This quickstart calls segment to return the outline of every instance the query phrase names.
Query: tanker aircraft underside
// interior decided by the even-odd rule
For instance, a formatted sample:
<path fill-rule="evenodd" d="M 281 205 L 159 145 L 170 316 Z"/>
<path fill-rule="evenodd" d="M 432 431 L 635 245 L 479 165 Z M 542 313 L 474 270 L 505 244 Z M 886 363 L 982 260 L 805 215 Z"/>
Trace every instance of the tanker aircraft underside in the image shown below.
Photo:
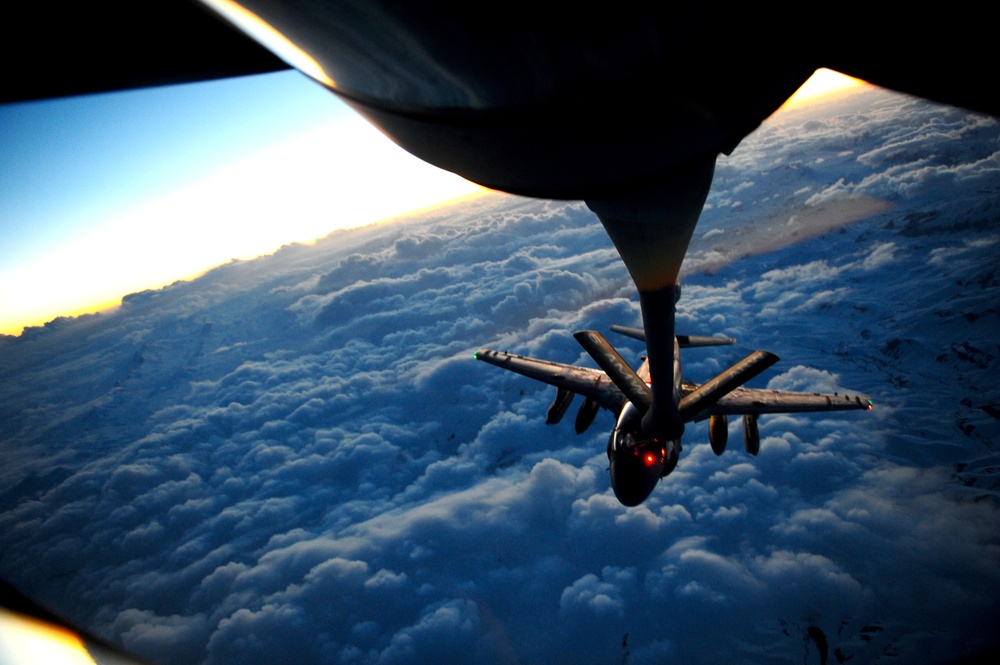
<path fill-rule="evenodd" d="M 577 393 L 586 398 L 575 420 L 576 433 L 583 433 L 592 423 L 599 409 L 604 408 L 616 415 L 616 422 L 607 447 L 611 484 L 618 501 L 627 506 L 639 505 L 649 496 L 659 480 L 676 467 L 681 449 L 681 437 L 663 438 L 645 433 L 641 420 L 653 403 L 649 364 L 645 357 L 637 370 L 633 370 L 599 332 L 586 330 L 573 335 L 602 369 L 594 369 L 526 357 L 488 349 L 477 350 L 475 358 L 557 387 L 557 394 L 546 415 L 546 424 L 559 423 Z M 726 448 L 728 433 L 728 415 L 742 415 L 745 451 L 755 456 L 761 447 L 756 418 L 761 414 L 872 409 L 872 401 L 864 395 L 809 393 L 741 388 L 743 384 L 778 361 L 778 357 L 766 351 L 755 351 L 706 383 L 699 385 L 682 380 L 679 349 L 733 344 L 736 340 L 720 337 L 674 336 L 672 404 L 683 422 L 709 420 L 709 440 L 715 455 L 721 455 Z M 613 331 L 646 342 L 643 329 L 612 326 Z"/>

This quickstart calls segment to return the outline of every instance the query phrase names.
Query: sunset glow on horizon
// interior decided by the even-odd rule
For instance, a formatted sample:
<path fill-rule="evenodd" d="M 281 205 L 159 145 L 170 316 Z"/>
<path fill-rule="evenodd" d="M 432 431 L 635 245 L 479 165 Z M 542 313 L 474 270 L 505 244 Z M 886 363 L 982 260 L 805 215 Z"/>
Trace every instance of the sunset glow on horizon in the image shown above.
<path fill-rule="evenodd" d="M 56 234 L 42 251 L 7 257 L 0 272 L 0 334 L 19 335 L 25 326 L 38 326 L 61 316 L 74 316 L 113 308 L 128 294 L 192 278 L 234 259 L 250 259 L 273 252 L 287 244 L 312 242 L 336 230 L 370 224 L 487 190 L 455 175 L 429 165 L 402 150 L 351 111 L 320 124 L 290 132 L 279 140 L 263 141 L 259 148 L 211 170 L 206 174 L 126 206 L 81 204 L 81 210 L 92 208 L 88 215 L 75 211 L 72 234 Z M 127 192 L 133 173 L 121 172 L 121 191 Z M 324 91 L 334 105 L 340 103 Z M 316 87 L 302 79 L 309 89 Z"/>
<path fill-rule="evenodd" d="M 115 307 L 128 294 L 190 279 L 234 259 L 250 259 L 273 252 L 285 244 L 311 242 L 338 229 L 362 226 L 488 190 L 423 162 L 398 147 L 326 91 L 294 71 L 227 84 L 251 88 L 248 100 L 226 91 L 213 94 L 211 84 L 122 93 L 82 100 L 55 100 L 49 104 L 65 109 L 68 129 L 57 148 L 73 140 L 97 118 L 106 122 L 78 155 L 55 155 L 53 163 L 35 163 L 49 153 L 35 149 L 27 132 L 0 147 L 8 152 L 29 151 L 33 161 L 12 161 L 0 183 L 11 220 L 0 245 L 0 334 L 19 335 L 25 326 L 39 326 L 60 316 L 74 316 Z M 181 96 L 177 106 L 191 116 L 177 122 L 193 122 L 214 104 L 223 109 L 211 124 L 178 130 L 182 144 L 150 122 L 142 105 L 162 105 L 166 92 Z M 820 70 L 785 106 L 861 83 L 828 70 Z M 228 132 L 239 153 L 215 151 L 212 163 L 199 155 L 200 146 Z M 22 202 L 26 188 L 17 178 L 43 172 L 59 190 L 36 192 Z M 303 114 L 301 108 L 311 108 L 306 122 L 297 116 L 282 124 L 282 113 Z M 147 97 L 156 101 L 134 103 L 139 110 L 128 116 L 120 108 Z M 112 112 L 95 116 L 93 99 L 101 100 Z M 184 96 L 198 93 L 197 103 L 184 103 Z M 35 140 L 51 144 L 57 139 L 44 135 Z M 107 133 L 116 130 L 128 138 L 123 141 Z M 37 218 L 17 218 L 27 210 Z M 17 132 L 16 117 L 7 125 Z M 270 89 L 277 82 L 281 95 Z"/>
<path fill-rule="evenodd" d="M 816 71 L 793 95 L 786 100 L 779 110 L 808 103 L 831 94 L 843 92 L 859 86 L 871 85 L 865 81 L 825 68 L 821 68 Z"/>

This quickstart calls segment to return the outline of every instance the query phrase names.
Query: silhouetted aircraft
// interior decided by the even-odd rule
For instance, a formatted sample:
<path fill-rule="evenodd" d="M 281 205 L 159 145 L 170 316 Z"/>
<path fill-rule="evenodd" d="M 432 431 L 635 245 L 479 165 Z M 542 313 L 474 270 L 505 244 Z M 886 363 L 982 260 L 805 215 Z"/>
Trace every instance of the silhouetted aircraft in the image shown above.
<path fill-rule="evenodd" d="M 601 370 L 536 359 L 488 349 L 479 349 L 474 358 L 557 387 L 557 394 L 546 415 L 546 424 L 559 423 L 577 393 L 586 398 L 576 417 L 575 428 L 578 435 L 590 427 L 600 407 L 615 413 L 616 423 L 607 446 L 611 484 L 616 497 L 625 506 L 635 506 L 645 501 L 660 480 L 676 468 L 681 450 L 681 439 L 665 440 L 649 436 L 641 426 L 641 419 L 652 403 L 651 381 L 648 362 L 644 359 L 637 371 L 632 369 L 599 332 L 586 330 L 573 335 L 601 368 Z M 759 452 L 760 442 L 757 419 L 759 414 L 872 409 L 872 400 L 862 395 L 808 393 L 743 388 L 739 387 L 779 361 L 777 355 L 757 350 L 701 386 L 683 381 L 679 349 L 733 344 L 736 340 L 721 337 L 675 336 L 674 381 L 670 395 L 683 422 L 709 420 L 709 442 L 716 455 L 724 453 L 728 437 L 728 415 L 742 415 L 745 450 L 753 456 Z M 612 330 L 645 342 L 644 330 L 612 325 Z"/>

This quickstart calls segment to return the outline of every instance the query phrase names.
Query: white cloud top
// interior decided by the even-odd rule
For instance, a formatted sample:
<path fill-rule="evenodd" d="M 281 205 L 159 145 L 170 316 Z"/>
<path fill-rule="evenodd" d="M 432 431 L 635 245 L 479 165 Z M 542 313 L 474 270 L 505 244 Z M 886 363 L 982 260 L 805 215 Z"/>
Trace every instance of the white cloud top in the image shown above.
<path fill-rule="evenodd" d="M 995 248 L 997 126 L 976 116 L 874 91 L 864 116 L 852 111 L 772 120 L 724 160 L 688 264 L 678 332 L 738 336 L 737 349 L 685 351 L 686 374 L 703 381 L 753 348 L 771 348 L 784 360 L 760 385 L 803 390 L 860 390 L 877 398 L 871 414 L 761 417 L 762 454 L 744 456 L 734 418 L 729 452 L 717 458 L 705 444 L 705 425 L 690 426 L 679 467 L 642 506 L 625 509 L 610 495 L 604 450 L 612 418 L 601 414 L 590 432 L 577 438 L 570 424 L 544 426 L 550 390 L 471 360 L 474 348 L 492 346 L 567 362 L 587 362 L 570 332 L 640 321 L 627 274 L 598 223 L 582 205 L 492 197 L 399 223 L 336 233 L 314 246 L 288 246 L 269 258 L 229 264 L 191 282 L 131 295 L 115 313 L 57 321 L 0 344 L 0 573 L 89 627 L 157 662 L 618 662 L 803 661 L 804 637 L 819 630 L 843 658 L 951 659 L 994 645 L 999 590 L 996 490 L 998 417 Z M 809 206 L 859 194 L 895 202 L 861 221 L 810 239 Z M 615 339 L 626 359 L 638 360 L 641 344 Z M 718 204 L 738 194 L 739 208 Z"/>

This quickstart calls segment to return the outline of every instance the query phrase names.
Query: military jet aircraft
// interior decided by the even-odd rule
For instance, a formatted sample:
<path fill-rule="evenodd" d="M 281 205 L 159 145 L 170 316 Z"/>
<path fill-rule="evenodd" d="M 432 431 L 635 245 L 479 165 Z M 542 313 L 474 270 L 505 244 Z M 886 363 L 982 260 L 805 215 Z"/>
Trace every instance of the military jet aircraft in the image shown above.
<path fill-rule="evenodd" d="M 555 386 L 557 394 L 546 415 L 546 424 L 559 423 L 577 393 L 585 397 L 575 422 L 576 433 L 582 433 L 591 425 L 599 409 L 603 407 L 617 416 L 607 447 L 611 484 L 617 499 L 626 506 L 639 505 L 648 498 L 658 482 L 676 468 L 681 450 L 680 436 L 670 441 L 653 437 L 644 432 L 640 421 L 652 402 L 649 363 L 645 358 L 637 370 L 633 370 L 599 332 L 584 330 L 573 335 L 602 369 L 593 369 L 484 349 L 475 352 L 476 359 Z M 728 434 L 728 415 L 742 415 L 745 450 L 753 456 L 759 452 L 760 440 L 756 417 L 761 414 L 872 409 L 872 401 L 864 395 L 807 393 L 743 388 L 739 387 L 778 361 L 777 355 L 764 351 L 755 351 L 701 386 L 682 380 L 679 349 L 733 344 L 736 340 L 720 337 L 674 336 L 674 384 L 670 395 L 683 422 L 709 420 L 709 443 L 717 456 L 726 449 Z M 612 325 L 612 331 L 646 342 L 644 330 Z"/>

